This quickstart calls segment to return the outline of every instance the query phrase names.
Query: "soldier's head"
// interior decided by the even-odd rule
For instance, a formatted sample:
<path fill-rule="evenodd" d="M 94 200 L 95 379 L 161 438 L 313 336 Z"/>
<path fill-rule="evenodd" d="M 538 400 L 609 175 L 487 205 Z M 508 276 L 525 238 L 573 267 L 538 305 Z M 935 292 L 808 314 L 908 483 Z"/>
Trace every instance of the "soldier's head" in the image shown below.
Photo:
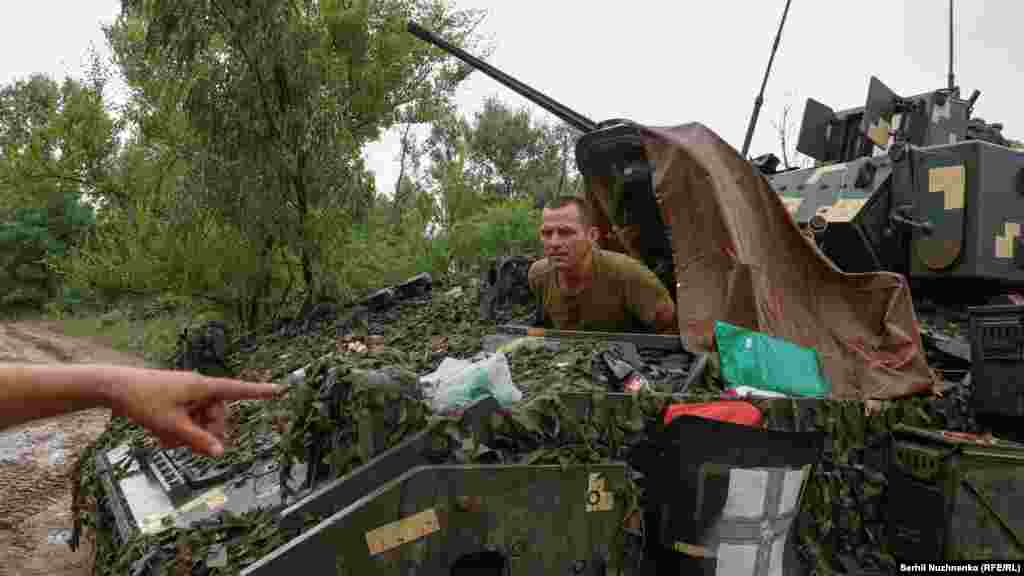
<path fill-rule="evenodd" d="M 556 198 L 543 208 L 540 233 L 545 255 L 557 269 L 575 269 L 592 248 L 593 244 L 598 238 L 598 229 L 592 225 L 587 204 L 580 198 L 569 196 Z"/>

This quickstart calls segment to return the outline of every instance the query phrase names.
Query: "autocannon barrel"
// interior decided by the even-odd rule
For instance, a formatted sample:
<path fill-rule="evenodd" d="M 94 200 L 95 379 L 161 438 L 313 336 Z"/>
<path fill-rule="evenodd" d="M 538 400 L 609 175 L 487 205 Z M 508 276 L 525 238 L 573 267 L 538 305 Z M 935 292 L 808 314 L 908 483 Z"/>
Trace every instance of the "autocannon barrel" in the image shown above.
<path fill-rule="evenodd" d="M 597 124 L 588 118 L 545 95 L 453 45 L 431 32 L 419 26 L 416 22 L 410 21 L 408 25 L 408 31 L 419 38 L 434 45 L 451 54 L 501 83 L 505 86 L 542 107 L 575 128 L 584 132 L 591 132 L 597 128 Z"/>

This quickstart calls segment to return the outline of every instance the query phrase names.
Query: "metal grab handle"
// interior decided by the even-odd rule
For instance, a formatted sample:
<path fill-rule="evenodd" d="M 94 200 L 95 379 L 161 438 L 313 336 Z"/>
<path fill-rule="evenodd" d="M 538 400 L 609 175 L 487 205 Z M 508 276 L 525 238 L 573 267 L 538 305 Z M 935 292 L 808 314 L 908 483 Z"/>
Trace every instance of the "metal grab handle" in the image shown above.
<path fill-rule="evenodd" d="M 901 206 L 893 211 L 889 216 L 890 222 L 901 224 L 912 228 L 921 230 L 924 235 L 931 235 L 934 231 L 934 225 L 929 221 L 919 221 L 912 219 L 909 215 L 913 207 L 907 206 Z"/>

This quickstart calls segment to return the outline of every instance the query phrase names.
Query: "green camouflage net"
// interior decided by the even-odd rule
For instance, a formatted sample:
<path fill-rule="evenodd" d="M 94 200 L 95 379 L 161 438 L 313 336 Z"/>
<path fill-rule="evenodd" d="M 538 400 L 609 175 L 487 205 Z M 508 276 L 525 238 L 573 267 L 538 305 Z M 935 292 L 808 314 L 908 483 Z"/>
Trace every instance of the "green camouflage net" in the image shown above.
<path fill-rule="evenodd" d="M 474 299 L 438 295 L 426 302 L 403 303 L 380 315 L 304 335 L 267 337 L 253 352 L 233 358 L 237 371 L 276 381 L 298 368 L 306 367 L 306 376 L 279 399 L 237 403 L 232 410 L 231 443 L 224 458 L 242 463 L 254 455 L 247 442 L 257 430 L 273 430 L 281 437 L 274 450 L 283 475 L 309 456 L 309 438 L 317 438 L 326 447 L 317 458 L 333 479 L 346 474 L 417 432 L 427 429 L 441 442 L 454 437 L 462 442 L 453 457 L 457 463 L 582 464 L 625 460 L 630 447 L 641 441 L 668 403 L 682 400 L 646 392 L 613 400 L 591 380 L 592 358 L 605 344 L 598 342 L 563 342 L 557 351 L 522 347 L 509 357 L 513 382 L 525 395 L 516 407 L 491 414 L 492 437 L 487 445 L 474 440 L 455 415 L 431 415 L 420 393 L 416 377 L 434 370 L 445 356 L 468 358 L 479 351 L 481 337 L 494 328 L 474 322 Z M 890 432 L 897 423 L 934 429 L 969 430 L 956 399 L 915 398 L 880 404 L 869 412 L 863 402 L 754 400 L 771 428 L 791 431 L 824 430 L 828 436 L 825 458 L 807 485 L 796 532 L 803 561 L 818 574 L 849 573 L 855 568 L 888 571 L 894 566 L 885 549 L 881 504 L 886 485 L 883 464 Z M 93 454 L 127 441 L 145 443 L 148 437 L 136 426 L 118 418 L 81 457 L 74 485 L 76 524 L 96 541 L 96 575 L 125 575 L 151 554 L 161 557 L 159 574 L 193 574 L 193 565 L 219 553 L 217 544 L 227 544 L 226 566 L 207 568 L 203 574 L 234 574 L 302 532 L 302 527 L 286 532 L 267 511 L 235 516 L 226 513 L 220 520 L 118 542 L 112 527 L 101 520 L 102 492 L 93 467 Z M 707 375 L 690 390 L 685 402 L 715 401 L 721 389 L 711 366 Z M 642 490 L 632 482 L 627 494 L 615 495 L 635 511 L 642 501 Z M 595 407 L 581 417 L 580 403 Z M 309 516 L 304 527 L 321 520 Z M 386 383 L 373 380 L 387 373 Z"/>

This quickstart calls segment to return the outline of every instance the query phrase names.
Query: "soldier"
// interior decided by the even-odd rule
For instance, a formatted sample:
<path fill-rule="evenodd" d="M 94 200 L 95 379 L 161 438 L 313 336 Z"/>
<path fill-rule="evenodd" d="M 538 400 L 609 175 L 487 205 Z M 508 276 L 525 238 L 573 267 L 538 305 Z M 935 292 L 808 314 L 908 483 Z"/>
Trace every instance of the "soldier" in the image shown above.
<path fill-rule="evenodd" d="M 598 229 L 593 226 L 584 201 L 575 197 L 561 197 L 544 207 L 540 233 L 546 257 L 532 264 L 528 274 L 530 288 L 542 308 L 545 325 L 567 330 L 677 333 L 674 304 L 668 291 L 655 274 L 640 262 L 623 254 L 597 247 Z"/>

